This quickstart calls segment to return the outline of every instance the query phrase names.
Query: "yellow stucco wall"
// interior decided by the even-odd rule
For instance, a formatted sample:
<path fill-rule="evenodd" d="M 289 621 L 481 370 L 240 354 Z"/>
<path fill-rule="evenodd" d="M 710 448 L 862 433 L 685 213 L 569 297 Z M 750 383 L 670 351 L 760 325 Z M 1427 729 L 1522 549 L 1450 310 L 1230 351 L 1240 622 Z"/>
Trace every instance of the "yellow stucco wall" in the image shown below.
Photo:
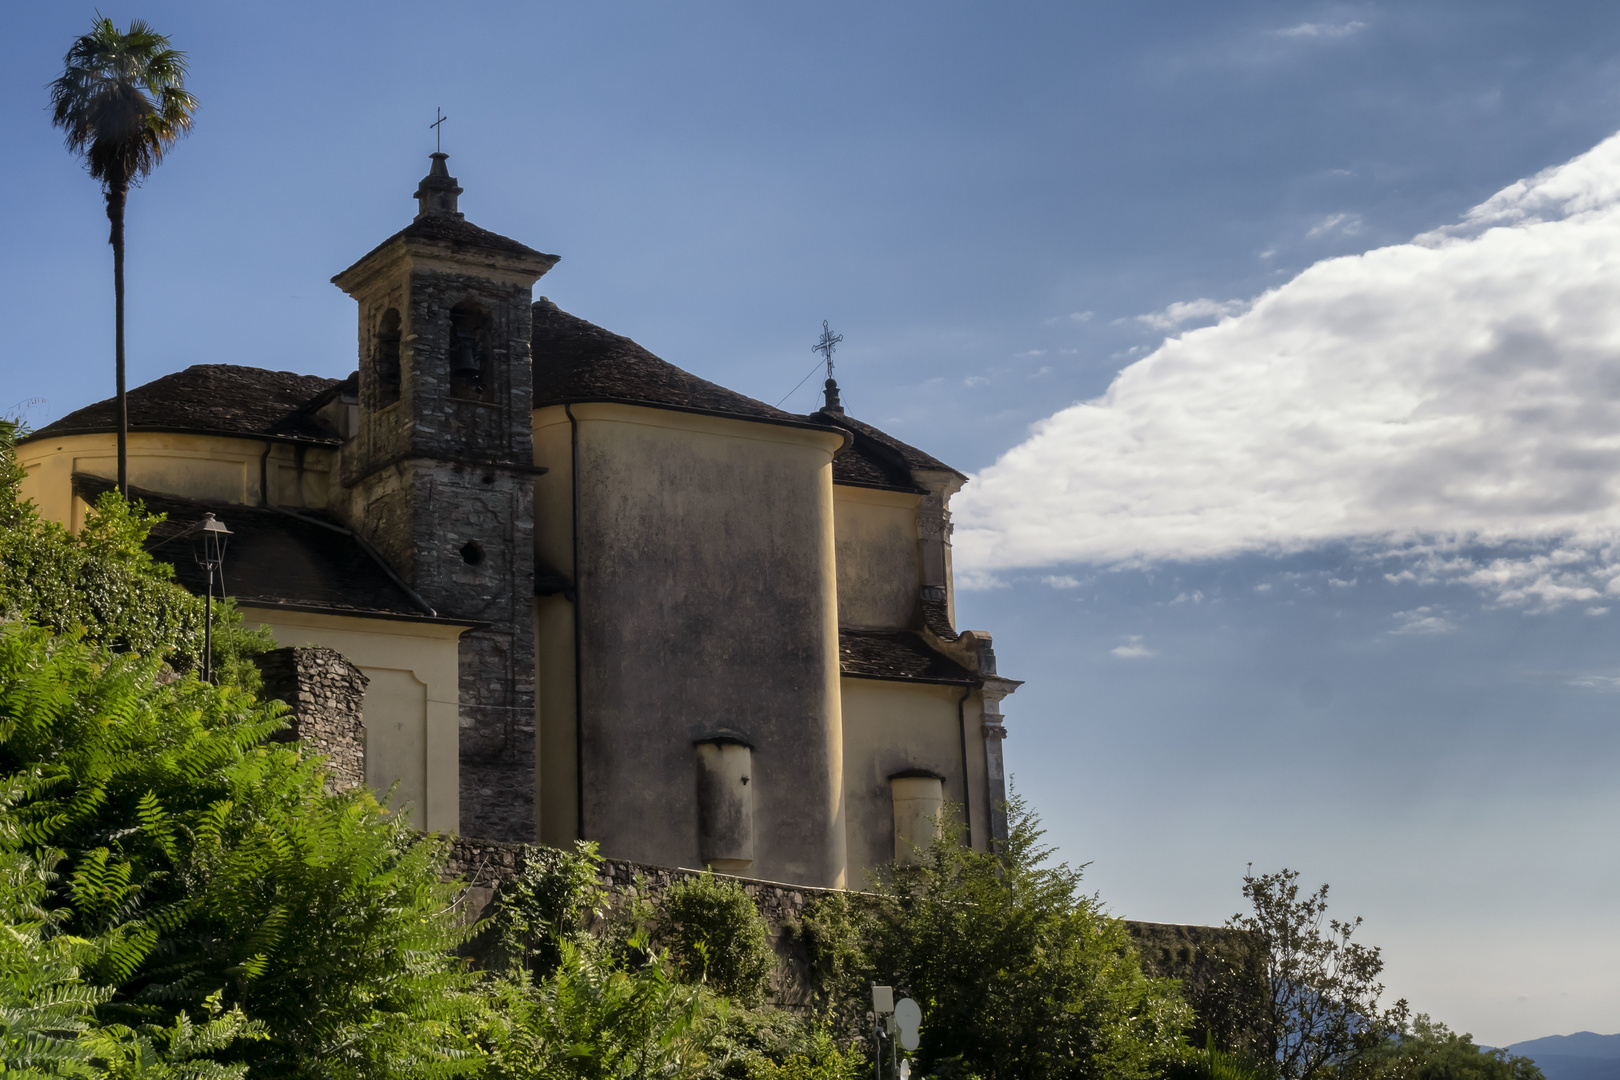
<path fill-rule="evenodd" d="M 134 432 L 128 438 L 129 483 L 133 486 L 193 499 L 236 505 L 261 505 L 267 487 L 269 505 L 315 508 L 326 507 L 330 492 L 335 450 L 273 441 L 180 433 Z M 18 451 L 19 462 L 29 471 L 21 487 L 24 497 L 33 499 L 43 515 L 77 529 L 82 522 L 82 506 L 75 510 L 70 477 L 76 472 L 116 479 L 116 439 L 109 433 L 67 436 L 25 443 Z"/>
<path fill-rule="evenodd" d="M 458 639 L 464 628 L 442 624 L 352 617 L 243 606 L 247 619 L 268 625 L 281 646 L 325 645 L 344 655 L 370 679 L 363 704 L 366 739 L 366 782 L 381 793 L 397 782 L 392 806 L 410 808 L 412 823 L 429 830 L 454 833 L 459 828 L 458 675 Z"/>
<path fill-rule="evenodd" d="M 913 624 L 921 582 L 918 542 L 917 511 L 920 497 L 916 494 L 834 485 L 834 498 L 839 618 L 843 625 L 873 628 L 905 628 Z"/>
<path fill-rule="evenodd" d="M 845 677 L 842 681 L 843 742 L 850 888 L 865 888 L 870 868 L 893 860 L 895 827 L 890 777 L 906 770 L 925 770 L 944 777 L 944 796 L 949 803 L 972 808 L 972 846 L 983 850 L 988 832 L 984 784 L 984 750 L 979 693 L 972 690 L 958 711 L 964 687 Z M 967 771 L 964 785 L 962 728 L 967 734 Z"/>
<path fill-rule="evenodd" d="M 754 744 L 756 861 L 749 874 L 821 885 L 841 885 L 845 867 L 836 625 L 837 609 L 831 458 L 845 440 L 837 433 L 617 404 L 573 405 L 579 434 L 581 679 L 584 719 L 585 833 L 614 858 L 698 865 L 695 738 L 720 728 L 742 731 Z M 535 416 L 536 463 L 552 471 L 536 479 L 537 554 L 540 562 L 567 575 L 572 542 L 569 420 L 561 407 L 547 407 Z M 542 748 L 572 749 L 572 691 L 556 684 L 572 677 L 572 658 L 563 664 L 572 619 L 543 617 L 539 730 Z M 543 808 L 559 811 L 575 793 L 556 790 L 575 766 L 551 756 L 540 763 Z M 542 814 L 542 836 L 561 834 Z"/>

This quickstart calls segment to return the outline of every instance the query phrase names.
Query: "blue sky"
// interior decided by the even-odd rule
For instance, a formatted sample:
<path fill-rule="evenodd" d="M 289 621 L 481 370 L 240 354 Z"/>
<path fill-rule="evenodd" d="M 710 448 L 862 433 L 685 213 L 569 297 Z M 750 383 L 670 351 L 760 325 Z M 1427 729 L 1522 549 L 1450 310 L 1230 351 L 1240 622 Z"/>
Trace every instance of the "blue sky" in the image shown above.
<path fill-rule="evenodd" d="M 410 218 L 437 106 L 470 219 L 564 257 L 539 291 L 697 373 L 790 409 L 814 406 L 810 349 L 824 318 L 845 335 L 838 371 L 850 411 L 976 474 L 958 507 L 959 622 L 994 631 L 1003 671 L 1028 682 L 1009 703 L 1008 763 L 1059 847 L 1120 915 L 1213 923 L 1237 910 L 1243 868 L 1297 867 L 1386 949 L 1390 991 L 1490 1044 L 1615 1024 L 1620 998 L 1613 897 L 1620 894 L 1620 652 L 1613 433 L 1620 432 L 1620 149 L 1620 8 L 1471 1 L 1406 4 L 446 4 L 103 5 L 117 22 L 144 16 L 191 54 L 199 127 L 130 203 L 130 365 L 136 383 L 195 362 L 232 362 L 340 376 L 353 368 L 353 309 L 327 279 Z M 19 4 L 0 43 L 6 259 L 0 261 L 0 401 L 41 424 L 110 392 L 110 263 L 98 193 L 48 127 L 44 88 L 92 8 Z"/>

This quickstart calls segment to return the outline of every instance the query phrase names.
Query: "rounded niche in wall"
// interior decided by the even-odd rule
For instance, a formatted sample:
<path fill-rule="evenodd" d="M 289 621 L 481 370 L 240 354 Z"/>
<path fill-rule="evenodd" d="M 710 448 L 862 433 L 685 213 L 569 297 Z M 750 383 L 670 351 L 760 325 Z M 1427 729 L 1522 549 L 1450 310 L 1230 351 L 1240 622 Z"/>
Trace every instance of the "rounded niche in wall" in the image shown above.
<path fill-rule="evenodd" d="M 460 548 L 460 556 L 466 565 L 475 566 L 480 565 L 485 559 L 485 551 L 475 540 L 470 540 Z"/>

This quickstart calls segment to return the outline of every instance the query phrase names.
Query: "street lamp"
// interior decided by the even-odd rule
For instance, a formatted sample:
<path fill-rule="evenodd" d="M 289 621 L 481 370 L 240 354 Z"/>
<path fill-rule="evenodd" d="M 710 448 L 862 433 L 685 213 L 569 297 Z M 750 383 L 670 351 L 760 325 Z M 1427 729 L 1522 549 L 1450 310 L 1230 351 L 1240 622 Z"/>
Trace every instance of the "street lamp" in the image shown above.
<path fill-rule="evenodd" d="M 204 519 L 189 529 L 194 557 L 198 565 L 204 568 L 206 575 L 205 604 L 205 637 L 203 657 L 203 680 L 211 683 L 211 622 L 212 594 L 216 572 L 220 578 L 222 598 L 224 594 L 223 581 L 223 563 L 231 532 L 211 512 L 205 514 Z"/>

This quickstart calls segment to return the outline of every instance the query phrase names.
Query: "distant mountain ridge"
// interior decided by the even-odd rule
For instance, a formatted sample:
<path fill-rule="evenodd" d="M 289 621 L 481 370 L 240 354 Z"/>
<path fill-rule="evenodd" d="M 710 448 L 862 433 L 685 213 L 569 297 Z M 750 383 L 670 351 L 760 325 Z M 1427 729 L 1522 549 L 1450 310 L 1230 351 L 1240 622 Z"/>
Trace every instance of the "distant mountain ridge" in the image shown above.
<path fill-rule="evenodd" d="M 1511 1053 L 1531 1058 L 1549 1080 L 1620 1080 L 1620 1034 L 1604 1035 L 1585 1031 L 1567 1035 L 1555 1035 L 1511 1044 L 1507 1048 Z"/>

